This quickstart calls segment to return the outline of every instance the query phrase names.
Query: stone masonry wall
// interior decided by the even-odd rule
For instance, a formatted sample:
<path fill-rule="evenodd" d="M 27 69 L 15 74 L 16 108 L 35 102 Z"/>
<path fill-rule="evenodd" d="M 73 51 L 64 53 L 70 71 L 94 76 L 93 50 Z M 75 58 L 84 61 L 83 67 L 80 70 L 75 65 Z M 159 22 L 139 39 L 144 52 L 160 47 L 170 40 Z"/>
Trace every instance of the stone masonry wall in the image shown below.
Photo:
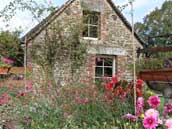
<path fill-rule="evenodd" d="M 75 0 L 72 4 L 63 11 L 52 23 L 53 24 L 58 21 L 61 21 L 62 24 L 71 24 L 70 19 L 72 18 L 79 22 L 80 21 L 82 21 L 82 12 L 86 5 L 90 10 L 95 11 L 100 11 L 101 15 L 101 25 L 100 35 L 99 39 L 94 40 L 88 39 L 84 39 L 81 35 L 81 41 L 82 41 L 88 45 L 88 49 L 91 48 L 95 48 L 100 47 L 105 48 L 107 47 L 115 49 L 119 49 L 125 52 L 125 54 L 121 55 L 121 53 L 115 52 L 118 54 L 114 55 L 108 55 L 116 57 L 117 64 L 116 68 L 118 69 L 115 71 L 121 73 L 121 77 L 124 79 L 132 79 L 132 70 L 129 69 L 129 64 L 133 63 L 132 62 L 132 37 L 131 32 L 125 25 L 106 0 Z M 87 57 L 87 61 L 84 68 L 83 66 L 80 73 L 80 77 L 79 81 L 90 81 L 94 79 L 95 73 L 95 61 L 96 55 L 98 55 L 95 51 L 95 53 L 90 52 Z M 43 30 L 38 36 L 34 38 L 33 42 L 41 43 L 43 41 L 41 41 L 45 32 Z M 70 79 L 70 75 L 69 71 L 71 70 L 67 70 L 65 69 L 69 69 L 67 65 L 65 66 L 64 64 L 64 68 L 61 70 L 64 70 L 65 76 L 63 79 L 65 78 Z M 136 45 L 136 47 L 141 47 L 141 46 L 137 39 L 133 39 Z M 58 77 L 58 63 L 57 65 L 56 74 L 55 76 Z M 117 18 L 115 21 L 113 18 L 115 15 Z"/>

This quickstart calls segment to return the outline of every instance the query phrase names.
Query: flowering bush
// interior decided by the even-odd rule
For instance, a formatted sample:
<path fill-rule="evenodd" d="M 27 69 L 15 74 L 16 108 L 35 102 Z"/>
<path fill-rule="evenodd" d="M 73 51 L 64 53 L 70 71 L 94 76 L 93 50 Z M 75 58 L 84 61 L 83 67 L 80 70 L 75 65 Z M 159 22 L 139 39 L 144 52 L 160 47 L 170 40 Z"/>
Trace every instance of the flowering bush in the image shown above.
<path fill-rule="evenodd" d="M 129 82 L 125 80 L 118 81 L 118 76 L 116 76 L 112 77 L 112 80 L 108 83 L 107 84 L 105 87 L 106 92 L 107 91 L 111 91 L 113 92 L 115 97 L 124 98 L 130 95 L 133 95 L 133 88 L 134 86 L 133 81 Z M 142 85 L 143 81 L 140 79 L 138 79 L 136 85 L 136 92 L 138 97 L 139 97 L 143 96 L 142 91 L 143 86 Z"/>
<path fill-rule="evenodd" d="M 159 105 L 160 99 L 156 96 L 152 96 L 148 98 L 148 101 L 142 97 L 137 94 L 137 100 L 136 107 L 137 111 L 134 116 L 133 87 L 132 82 L 123 81 L 119 81 L 117 77 L 113 77 L 110 83 L 105 84 L 101 85 L 103 90 L 101 90 L 94 84 L 88 86 L 81 84 L 73 86 L 69 86 L 58 88 L 52 86 L 50 82 L 44 83 L 33 83 L 32 81 L 28 81 L 26 87 L 17 87 L 13 85 L 5 86 L 0 88 L 0 127 L 2 124 L 4 128 L 15 129 L 23 129 L 21 128 L 30 129 L 45 129 L 49 128 L 52 129 L 57 128 L 70 129 L 92 128 L 111 129 L 115 128 L 126 129 L 134 128 L 132 129 L 143 129 L 141 128 L 152 129 L 157 128 L 160 126 L 164 126 L 164 128 L 171 129 L 171 121 L 170 116 L 172 112 L 172 104 L 166 104 L 164 108 L 163 115 L 165 119 L 162 121 L 161 115 L 157 109 Z M 138 80 L 136 85 L 138 90 L 142 93 L 142 81 Z M 150 109 L 144 106 L 147 102 L 150 107 Z"/>
<path fill-rule="evenodd" d="M 1 56 L 0 63 L 0 67 L 11 67 L 14 63 L 14 61 L 10 59 L 2 57 Z"/>
<path fill-rule="evenodd" d="M 168 119 L 171 117 L 169 117 L 172 112 L 172 104 L 168 103 L 164 106 L 163 116 L 160 115 L 158 110 L 157 109 L 159 105 L 160 107 L 160 100 L 158 96 L 150 96 L 147 102 L 149 104 L 150 108 L 145 110 L 144 107 L 144 99 L 143 97 L 139 97 L 137 100 L 137 104 L 136 107 L 137 111 L 136 115 L 128 114 L 124 115 L 123 118 L 130 120 L 134 117 L 135 119 L 136 120 L 131 122 L 141 122 L 143 127 L 146 129 L 153 129 L 160 128 L 171 129 L 172 125 L 172 123 L 171 119 Z"/>
<path fill-rule="evenodd" d="M 95 85 L 88 86 L 82 85 L 58 88 L 53 87 L 49 82 L 46 84 L 42 84 L 38 83 L 34 84 L 32 82 L 28 82 L 25 88 L 12 85 L 8 86 L 0 87 L 0 127 L 12 129 L 19 129 L 23 128 L 28 129 L 37 129 L 39 128 L 44 129 L 51 128 L 49 129 L 60 128 L 71 128 L 71 126 L 75 128 L 91 128 L 95 126 L 101 127 L 106 127 L 110 128 L 114 120 L 113 113 L 113 103 L 110 98 L 108 94 L 99 90 Z"/>

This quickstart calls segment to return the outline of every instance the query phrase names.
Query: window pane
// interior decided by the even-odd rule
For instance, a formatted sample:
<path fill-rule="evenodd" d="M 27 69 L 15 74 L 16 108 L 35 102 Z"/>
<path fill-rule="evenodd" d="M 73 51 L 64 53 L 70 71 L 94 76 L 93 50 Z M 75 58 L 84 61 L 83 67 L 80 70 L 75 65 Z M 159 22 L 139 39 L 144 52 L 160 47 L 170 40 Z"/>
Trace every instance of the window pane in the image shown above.
<path fill-rule="evenodd" d="M 83 11 L 83 22 L 85 27 L 84 27 L 83 31 L 83 35 L 84 37 L 88 37 L 97 38 L 98 36 L 98 32 L 99 28 L 98 30 L 99 27 L 100 13 L 97 12 Z"/>
<path fill-rule="evenodd" d="M 105 66 L 104 71 L 104 76 L 107 77 L 112 77 L 112 68 L 106 68 Z"/>
<path fill-rule="evenodd" d="M 112 66 L 113 64 L 113 59 L 111 58 L 105 58 L 104 61 L 104 66 Z"/>
<path fill-rule="evenodd" d="M 95 74 L 96 72 L 96 77 L 102 77 L 103 73 L 103 68 L 101 67 L 96 67 L 96 71 Z"/>
<path fill-rule="evenodd" d="M 89 29 L 90 33 L 90 35 L 88 36 L 96 38 L 98 37 L 98 26 L 91 26 L 89 27 L 90 31 Z"/>
<path fill-rule="evenodd" d="M 98 25 L 99 18 L 97 14 L 94 14 L 90 15 L 90 23 L 88 24 L 97 25 Z"/>
<path fill-rule="evenodd" d="M 83 22 L 84 24 L 88 24 L 90 22 L 89 18 L 90 19 L 88 14 L 85 14 L 83 18 Z"/>
<path fill-rule="evenodd" d="M 85 25 L 83 29 L 83 35 L 84 37 L 88 37 L 88 25 Z"/>
<path fill-rule="evenodd" d="M 97 57 L 96 60 L 96 66 L 103 66 L 103 58 Z"/>

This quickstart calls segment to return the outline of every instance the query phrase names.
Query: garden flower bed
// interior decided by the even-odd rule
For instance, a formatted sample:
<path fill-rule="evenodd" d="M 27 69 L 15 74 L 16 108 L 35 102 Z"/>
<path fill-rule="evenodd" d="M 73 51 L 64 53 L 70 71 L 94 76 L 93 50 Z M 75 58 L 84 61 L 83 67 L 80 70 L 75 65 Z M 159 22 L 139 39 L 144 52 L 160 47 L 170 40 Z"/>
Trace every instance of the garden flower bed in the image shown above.
<path fill-rule="evenodd" d="M 28 80 L 26 88 L 18 87 L 11 85 L 2 86 L 0 92 L 0 126 L 5 128 L 14 129 L 48 129 L 59 129 L 57 128 L 66 129 L 100 129 L 130 129 L 128 128 L 137 129 L 150 129 L 155 127 L 159 128 L 161 126 L 170 127 L 169 123 L 172 121 L 168 118 L 172 111 L 171 108 L 171 104 L 165 105 L 164 111 L 163 113 L 164 119 L 162 124 L 158 122 L 159 118 L 163 118 L 157 110 L 157 108 L 160 104 L 159 98 L 156 96 L 146 96 L 146 98 L 149 98 L 147 102 L 144 98 L 146 94 L 142 90 L 142 80 L 137 80 L 137 112 L 135 115 L 134 112 L 133 85 L 132 81 L 128 82 L 124 80 L 120 80 L 119 81 L 117 77 L 113 77 L 110 81 L 105 78 L 104 81 L 99 84 L 94 84 L 87 86 L 84 84 L 80 84 L 73 86 L 69 86 L 58 88 L 54 87 L 50 82 L 44 83 L 34 83 Z M 148 109 L 150 105 L 151 109 Z M 153 113 L 153 116 L 149 115 Z"/>

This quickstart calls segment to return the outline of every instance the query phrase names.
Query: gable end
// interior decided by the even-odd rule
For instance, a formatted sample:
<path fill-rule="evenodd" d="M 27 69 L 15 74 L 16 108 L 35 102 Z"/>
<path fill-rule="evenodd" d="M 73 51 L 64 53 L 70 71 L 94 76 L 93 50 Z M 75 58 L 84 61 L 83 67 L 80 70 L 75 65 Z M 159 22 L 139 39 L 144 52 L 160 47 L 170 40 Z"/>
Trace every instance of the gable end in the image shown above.
<path fill-rule="evenodd" d="M 76 0 L 69 0 L 58 9 L 52 13 L 37 25 L 32 29 L 24 36 L 20 39 L 23 41 L 24 41 L 26 37 L 27 42 L 33 39 L 34 38 L 52 22 L 67 8 Z M 119 17 L 127 28 L 131 31 L 129 32 L 132 32 L 132 27 L 125 17 L 123 15 L 115 5 L 112 1 L 113 0 L 106 0 L 111 7 Z M 137 40 L 138 40 L 141 45 L 144 45 L 145 44 L 143 40 L 138 36 L 136 32 L 134 32 L 134 35 Z"/>

